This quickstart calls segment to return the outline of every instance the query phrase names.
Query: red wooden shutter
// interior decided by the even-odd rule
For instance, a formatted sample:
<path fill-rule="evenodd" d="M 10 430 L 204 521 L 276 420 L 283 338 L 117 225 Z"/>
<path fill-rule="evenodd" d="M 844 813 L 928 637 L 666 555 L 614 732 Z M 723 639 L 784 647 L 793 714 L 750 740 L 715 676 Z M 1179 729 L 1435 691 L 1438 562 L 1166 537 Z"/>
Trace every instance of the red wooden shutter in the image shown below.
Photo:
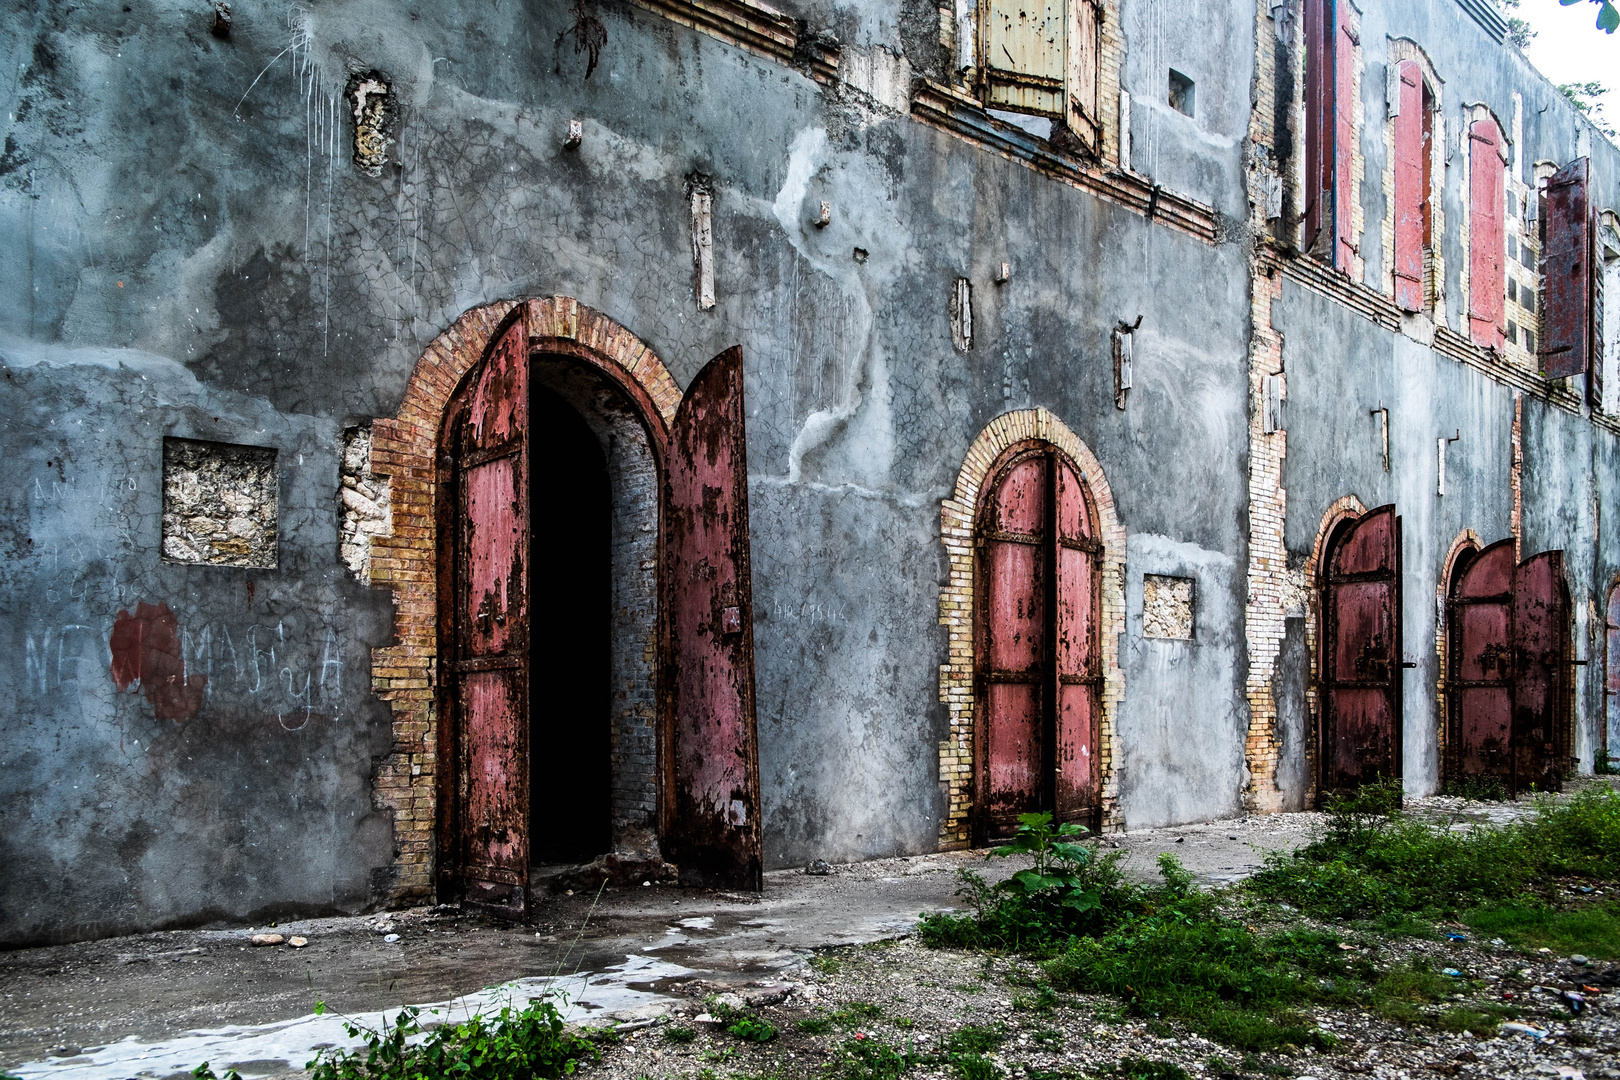
<path fill-rule="evenodd" d="M 1569 602 L 1561 551 L 1548 551 L 1528 558 L 1517 567 L 1514 576 L 1512 641 L 1514 656 L 1513 718 L 1514 791 L 1535 783 L 1541 790 L 1558 790 L 1567 764 L 1566 702 L 1569 690 Z"/>
<path fill-rule="evenodd" d="M 1357 106 L 1354 91 L 1354 52 L 1356 41 L 1350 24 L 1351 6 L 1348 0 L 1334 0 L 1336 31 L 1334 38 L 1333 65 L 1334 88 L 1333 101 L 1333 187 L 1334 267 L 1347 274 L 1351 271 L 1355 252 L 1352 233 L 1352 172 L 1354 141 L 1354 122 Z"/>
<path fill-rule="evenodd" d="M 1589 159 L 1582 157 L 1561 168 L 1548 182 L 1546 196 L 1543 273 L 1544 295 L 1541 361 L 1544 373 L 1548 378 L 1562 378 L 1588 371 L 1595 343 L 1593 254 L 1594 226 L 1589 191 Z"/>
<path fill-rule="evenodd" d="M 528 904 L 529 596 L 528 366 L 526 325 L 520 316 L 493 342 L 452 417 L 450 444 L 452 565 L 445 577 L 451 603 L 445 693 L 442 721 L 453 744 L 454 804 L 446 819 L 452 872 L 461 878 L 465 902 L 508 917 L 524 917 Z"/>
<path fill-rule="evenodd" d="M 1332 107 L 1333 92 L 1332 69 L 1332 46 L 1334 39 L 1333 0 L 1304 0 L 1304 27 L 1306 42 L 1306 109 L 1305 246 L 1313 249 L 1324 223 L 1331 219 L 1331 171 L 1333 136 Z"/>
<path fill-rule="evenodd" d="M 1469 209 L 1470 249 L 1469 312 L 1471 340 L 1482 346 L 1499 348 L 1505 340 L 1505 164 L 1501 155 L 1501 135 L 1494 119 L 1481 119 L 1470 126 L 1470 205 Z"/>
<path fill-rule="evenodd" d="M 1102 667 L 1098 644 L 1102 547 L 1098 539 L 1089 490 L 1067 461 L 1054 456 L 1056 477 L 1055 658 L 1052 689 L 1056 696 L 1055 737 L 1055 819 L 1059 822 L 1077 822 L 1094 829 L 1099 825 L 1100 790 L 1098 756 L 1101 709 Z"/>
<path fill-rule="evenodd" d="M 1394 281 L 1396 302 L 1405 311 L 1420 311 L 1424 305 L 1423 270 L 1424 264 L 1423 237 L 1424 167 L 1424 113 L 1421 71 L 1418 64 L 1410 60 L 1401 62 L 1398 68 L 1399 113 L 1394 119 L 1394 200 L 1395 222 Z"/>
<path fill-rule="evenodd" d="M 1012 835 L 1019 815 L 1042 807 L 1050 767 L 1045 754 L 1048 690 L 1042 673 L 1047 672 L 1050 556 L 1048 455 L 1036 451 L 1018 459 L 1000 475 L 980 526 L 980 563 L 983 581 L 978 698 L 982 712 L 978 776 L 979 826 L 986 839 Z"/>
<path fill-rule="evenodd" d="M 1512 787 L 1512 759 L 1513 659 L 1511 637 L 1515 542 L 1511 538 L 1489 545 L 1464 569 L 1453 586 L 1448 615 L 1447 776 L 1493 776 Z"/>
<path fill-rule="evenodd" d="M 1381 779 L 1398 778 L 1401 774 L 1402 676 L 1400 618 L 1400 521 L 1392 506 L 1384 506 L 1343 528 L 1334 538 L 1325 572 L 1321 671 L 1323 692 L 1322 791 L 1344 791 Z"/>
<path fill-rule="evenodd" d="M 664 492 L 662 577 L 665 654 L 659 680 L 670 753 L 666 787 L 664 848 L 679 867 L 681 883 L 706 887 L 761 889 L 762 885 L 761 829 L 755 705 L 742 352 L 735 346 L 708 363 L 689 386 L 671 425 Z"/>

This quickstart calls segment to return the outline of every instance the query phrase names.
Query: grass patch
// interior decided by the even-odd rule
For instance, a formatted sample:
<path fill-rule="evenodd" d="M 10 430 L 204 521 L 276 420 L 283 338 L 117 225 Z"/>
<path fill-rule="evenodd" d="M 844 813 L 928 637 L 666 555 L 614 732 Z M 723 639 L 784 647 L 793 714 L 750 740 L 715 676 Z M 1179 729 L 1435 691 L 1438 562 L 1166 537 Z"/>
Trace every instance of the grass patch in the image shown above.
<path fill-rule="evenodd" d="M 768 1021 L 758 1017 L 749 1015 L 742 1015 L 733 1019 L 726 1029 L 729 1035 L 744 1041 L 758 1043 L 765 1043 L 774 1040 L 778 1033 L 776 1028 Z"/>
<path fill-rule="evenodd" d="M 1530 950 L 1546 947 L 1562 955 L 1582 953 L 1595 959 L 1620 959 L 1620 902 L 1611 901 L 1603 904 L 1563 910 L 1544 905 L 1508 902 L 1481 906 L 1464 912 L 1461 920 L 1482 938 L 1498 937 L 1512 945 Z"/>
<path fill-rule="evenodd" d="M 1549 880 L 1571 877 L 1611 881 L 1620 879 L 1620 792 L 1591 787 L 1562 806 L 1544 799 L 1529 819 L 1511 825 L 1454 832 L 1409 817 L 1388 804 L 1386 784 L 1334 802 L 1328 828 L 1321 838 L 1293 853 L 1273 855 L 1248 888 L 1273 899 L 1290 901 L 1313 915 L 1326 918 L 1373 919 L 1415 915 L 1431 919 L 1454 918 L 1463 910 L 1498 901 L 1519 901 L 1540 895 Z"/>
<path fill-rule="evenodd" d="M 963 1054 L 954 1056 L 951 1061 L 951 1072 L 961 1080 L 995 1080 L 1004 1075 L 1003 1071 L 988 1059 L 978 1054 Z"/>
<path fill-rule="evenodd" d="M 819 973 L 829 975 L 836 975 L 843 969 L 843 962 L 836 958 L 824 955 L 811 956 L 808 962 L 809 966 Z"/>
<path fill-rule="evenodd" d="M 1003 1029 L 998 1026 L 966 1025 L 950 1033 L 946 1041 L 946 1050 L 953 1054 L 981 1054 L 995 1048 L 1005 1041 L 1006 1035 Z"/>
<path fill-rule="evenodd" d="M 663 1028 L 663 1038 L 668 1042 L 679 1045 L 690 1044 L 696 1039 L 696 1030 L 687 1027 L 674 1025 Z"/>
<path fill-rule="evenodd" d="M 422 1009 L 413 1006 L 401 1009 L 392 1026 L 374 1029 L 350 1020 L 343 1024 L 350 1037 L 363 1040 L 365 1049 L 321 1050 L 306 1066 L 313 1080 L 412 1080 L 419 1077 L 456 1076 L 462 1080 L 526 1080 L 537 1076 L 551 1080 L 574 1073 L 582 1064 L 596 1060 L 597 1051 L 590 1041 L 568 1032 L 557 1009 L 550 1001 L 536 1001 L 521 1009 L 507 1006 L 491 1017 L 477 1015 L 458 1023 L 422 1022 Z M 206 1062 L 192 1072 L 198 1080 L 215 1080 Z M 324 1003 L 317 1003 L 317 1014 L 325 1012 Z"/>
<path fill-rule="evenodd" d="M 1133 1057 L 1117 1062 L 1111 1072 L 1102 1073 L 1127 1080 L 1191 1080 L 1190 1075 L 1180 1066 L 1172 1062 L 1156 1059 Z"/>
<path fill-rule="evenodd" d="M 852 1002 L 832 1014 L 832 1021 L 842 1027 L 858 1027 L 864 1023 L 879 1019 L 883 1014 L 881 1007 L 868 1002 Z"/>
<path fill-rule="evenodd" d="M 821 1035 L 830 1031 L 833 1025 L 829 1018 L 822 1016 L 817 1016 L 799 1020 L 796 1024 L 796 1029 L 801 1032 L 813 1035 Z"/>
<path fill-rule="evenodd" d="M 826 1073 L 841 1080 L 895 1080 L 923 1059 L 911 1051 L 909 1047 L 895 1047 L 880 1039 L 867 1035 L 858 1035 L 842 1042 L 833 1057 L 825 1067 Z"/>

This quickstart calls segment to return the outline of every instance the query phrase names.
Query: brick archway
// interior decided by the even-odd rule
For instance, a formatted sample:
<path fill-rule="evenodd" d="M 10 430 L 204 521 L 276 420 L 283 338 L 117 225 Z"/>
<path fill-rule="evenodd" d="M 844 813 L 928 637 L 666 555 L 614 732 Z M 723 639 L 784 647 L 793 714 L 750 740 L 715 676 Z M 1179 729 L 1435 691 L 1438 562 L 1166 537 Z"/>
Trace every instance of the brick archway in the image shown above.
<path fill-rule="evenodd" d="M 369 472 L 389 479 L 390 532 L 372 539 L 367 581 L 394 589 L 394 644 L 372 650 L 372 691 L 392 707 L 393 737 L 390 753 L 379 762 L 373 778 L 373 807 L 394 811 L 395 857 L 390 878 L 375 887 L 376 900 L 386 902 L 432 897 L 434 889 L 435 788 L 437 731 L 434 702 L 437 644 L 435 458 L 444 411 L 468 372 L 479 362 L 490 339 L 520 304 L 525 304 L 530 349 L 572 356 L 603 370 L 641 405 L 659 450 L 683 393 L 657 354 L 626 328 L 570 297 L 496 301 L 467 311 L 426 348 L 416 364 L 397 414 L 372 422 Z"/>
<path fill-rule="evenodd" d="M 948 582 L 939 595 L 939 623 L 948 628 L 948 662 L 940 666 L 939 700 L 947 706 L 949 733 L 939 747 L 941 786 L 947 796 L 947 810 L 938 833 L 941 851 L 970 846 L 973 785 L 975 562 L 974 535 L 981 490 L 1002 453 L 1019 443 L 1035 439 L 1051 444 L 1068 456 L 1079 469 L 1093 496 L 1103 545 L 1100 636 L 1103 667 L 1102 714 L 1098 737 L 1102 795 L 1101 828 L 1118 825 L 1114 740 L 1116 714 L 1125 686 L 1118 655 L 1118 641 L 1125 628 L 1125 579 L 1126 535 L 1103 470 L 1092 452 L 1072 430 L 1044 408 L 1006 413 L 992 421 L 970 444 L 951 497 L 941 501 L 941 534 L 948 557 Z"/>

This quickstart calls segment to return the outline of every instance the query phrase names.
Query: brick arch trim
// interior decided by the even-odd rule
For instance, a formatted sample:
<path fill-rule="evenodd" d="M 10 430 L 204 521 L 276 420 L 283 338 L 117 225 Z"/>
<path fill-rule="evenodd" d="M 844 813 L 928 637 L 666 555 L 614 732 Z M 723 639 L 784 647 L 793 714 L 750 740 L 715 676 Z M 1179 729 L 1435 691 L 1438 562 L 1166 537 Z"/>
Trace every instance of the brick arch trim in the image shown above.
<path fill-rule="evenodd" d="M 1119 826 L 1114 726 L 1124 691 L 1124 674 L 1119 662 L 1118 642 L 1125 629 L 1125 581 L 1126 537 L 1108 481 L 1094 454 L 1070 428 L 1044 408 L 1003 413 L 983 429 L 969 446 L 952 494 L 941 503 L 941 534 L 948 560 L 948 581 L 939 594 L 939 623 L 948 628 L 948 661 L 939 668 L 939 699 L 948 713 L 948 736 L 939 744 L 940 784 L 947 801 L 938 836 L 941 851 L 970 846 L 974 751 L 973 740 L 974 714 L 975 523 L 982 487 L 992 479 L 991 470 L 1006 451 L 1023 441 L 1047 442 L 1071 458 L 1091 492 L 1103 547 L 1100 641 L 1104 676 L 1099 742 L 1103 828 Z"/>
<path fill-rule="evenodd" d="M 374 538 L 368 581 L 394 591 L 394 644 L 372 650 L 372 689 L 392 710 L 392 746 L 379 762 L 372 780 L 373 808 L 394 814 L 394 863 L 374 880 L 373 901 L 382 905 L 429 898 L 434 892 L 435 791 L 437 731 L 434 701 L 437 642 L 435 463 L 441 425 L 446 408 L 492 338 L 523 305 L 530 348 L 573 356 L 606 372 L 638 401 L 659 450 L 683 392 L 654 350 L 617 322 L 568 296 L 498 301 L 468 310 L 427 346 L 415 367 L 396 415 L 373 421 L 370 472 L 388 477 L 392 534 Z"/>
<path fill-rule="evenodd" d="M 1484 546 L 1475 530 L 1469 528 L 1461 531 L 1450 544 L 1444 557 L 1436 587 L 1436 652 L 1437 662 L 1435 688 L 1437 706 L 1436 713 L 1438 756 L 1442 763 L 1446 760 L 1447 738 L 1449 647 L 1449 632 L 1448 603 L 1455 579 L 1459 558 L 1466 551 L 1479 552 Z"/>

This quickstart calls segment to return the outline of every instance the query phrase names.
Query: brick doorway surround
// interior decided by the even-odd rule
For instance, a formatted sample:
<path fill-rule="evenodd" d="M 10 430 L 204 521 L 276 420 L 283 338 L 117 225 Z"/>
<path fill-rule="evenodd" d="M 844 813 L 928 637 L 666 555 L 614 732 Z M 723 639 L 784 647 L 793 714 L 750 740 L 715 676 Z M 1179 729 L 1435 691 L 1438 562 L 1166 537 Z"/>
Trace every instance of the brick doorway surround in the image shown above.
<path fill-rule="evenodd" d="M 1103 470 L 1091 451 L 1070 428 L 1044 408 L 1009 412 L 993 420 L 971 443 L 952 493 L 941 505 L 941 535 L 948 557 L 948 581 L 939 594 L 939 623 L 948 628 L 948 661 L 939 668 L 939 699 L 948 708 L 948 736 L 939 745 L 940 783 L 948 804 L 939 832 L 939 850 L 961 849 L 970 846 L 973 787 L 975 688 L 974 628 L 976 584 L 975 528 L 984 486 L 991 479 L 990 470 L 1007 449 L 1032 439 L 1053 445 L 1073 462 L 1090 490 L 1097 513 L 1103 547 L 1100 621 L 1099 632 L 1103 666 L 1102 713 L 1098 734 L 1102 830 L 1119 826 L 1115 738 L 1116 715 L 1124 692 L 1124 676 L 1118 657 L 1119 640 L 1125 629 L 1125 585 L 1126 535 Z"/>
<path fill-rule="evenodd" d="M 372 781 L 373 806 L 394 814 L 394 862 L 373 881 L 373 900 L 382 905 L 433 897 L 437 734 L 434 698 L 437 645 L 437 532 L 435 522 L 435 461 L 445 409 L 469 372 L 480 362 L 489 340 L 519 305 L 524 305 L 530 350 L 574 357 L 605 372 L 643 408 L 659 455 L 682 392 L 656 352 L 622 326 L 570 297 L 499 301 L 468 310 L 430 344 L 418 360 L 396 416 L 373 421 L 370 472 L 390 478 L 391 534 L 373 539 L 368 581 L 394 589 L 394 644 L 372 650 L 372 691 L 391 706 L 393 743 L 390 752 L 378 762 Z"/>

